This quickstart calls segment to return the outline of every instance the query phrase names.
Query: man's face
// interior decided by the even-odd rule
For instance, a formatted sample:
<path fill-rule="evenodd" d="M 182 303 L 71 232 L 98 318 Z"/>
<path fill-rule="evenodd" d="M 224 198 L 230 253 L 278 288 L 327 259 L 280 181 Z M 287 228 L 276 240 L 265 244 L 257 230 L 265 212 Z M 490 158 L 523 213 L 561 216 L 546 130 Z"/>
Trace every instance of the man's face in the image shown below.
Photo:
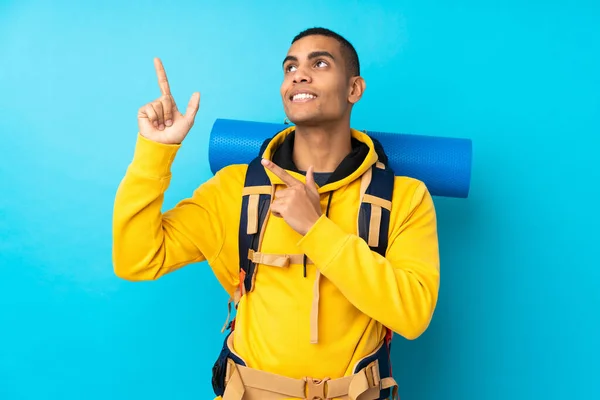
<path fill-rule="evenodd" d="M 345 68 L 345 61 L 342 57 L 340 45 L 335 39 L 318 35 L 311 35 L 296 41 L 290 48 L 283 64 L 284 78 L 280 90 L 285 112 L 290 121 L 297 125 L 315 125 L 325 122 L 337 121 L 344 118 L 349 111 L 351 106 L 349 102 L 350 81 Z"/>

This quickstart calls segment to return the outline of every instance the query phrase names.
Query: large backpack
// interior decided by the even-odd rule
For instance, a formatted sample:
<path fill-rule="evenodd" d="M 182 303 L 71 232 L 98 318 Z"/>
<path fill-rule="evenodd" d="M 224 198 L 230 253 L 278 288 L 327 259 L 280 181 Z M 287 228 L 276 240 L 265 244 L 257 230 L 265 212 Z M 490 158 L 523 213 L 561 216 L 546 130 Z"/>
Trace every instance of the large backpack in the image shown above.
<path fill-rule="evenodd" d="M 240 283 L 232 300 L 236 309 L 241 296 L 254 290 L 254 278 L 258 263 L 253 255 L 259 252 L 261 235 L 271 200 L 272 188 L 270 180 L 261 161 L 261 157 L 272 138 L 264 140 L 257 157 L 249 163 L 245 178 L 239 228 L 239 265 Z M 378 161 L 371 169 L 371 178 L 359 205 L 358 224 L 358 235 L 367 242 L 371 250 L 385 256 L 388 244 L 388 234 L 395 173 L 387 164 L 388 159 L 380 143 L 372 137 L 378 157 Z M 380 368 L 382 376 L 391 376 L 391 363 L 390 356 L 392 333 L 391 329 L 387 328 L 387 332 L 384 346 L 374 357 L 380 359 Z M 219 363 L 224 361 L 225 355 L 223 351 L 213 369 L 213 384 L 216 395 L 222 395 L 221 378 L 214 374 L 221 375 Z M 228 329 L 232 332 L 235 327 L 235 318 L 228 324 L 226 323 L 223 330 Z M 381 391 L 382 399 L 387 399 L 391 391 L 387 389 Z M 365 365 L 372 361 L 364 359 Z M 229 353 L 224 345 L 224 352 Z M 240 359 L 235 363 L 241 363 Z"/>

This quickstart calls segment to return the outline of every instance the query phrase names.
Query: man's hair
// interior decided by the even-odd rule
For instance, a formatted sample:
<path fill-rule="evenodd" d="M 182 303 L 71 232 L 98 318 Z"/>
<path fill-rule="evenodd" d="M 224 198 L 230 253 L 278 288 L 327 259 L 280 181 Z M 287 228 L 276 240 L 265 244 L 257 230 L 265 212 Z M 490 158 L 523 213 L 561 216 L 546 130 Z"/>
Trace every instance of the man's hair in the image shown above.
<path fill-rule="evenodd" d="M 350 42 L 340 35 L 328 29 L 319 27 L 315 27 L 304 30 L 292 39 L 292 44 L 301 39 L 307 36 L 316 35 L 321 35 L 335 39 L 340 44 L 342 55 L 345 61 L 346 69 L 350 76 L 360 76 L 360 68 L 359 59 L 356 50 Z"/>

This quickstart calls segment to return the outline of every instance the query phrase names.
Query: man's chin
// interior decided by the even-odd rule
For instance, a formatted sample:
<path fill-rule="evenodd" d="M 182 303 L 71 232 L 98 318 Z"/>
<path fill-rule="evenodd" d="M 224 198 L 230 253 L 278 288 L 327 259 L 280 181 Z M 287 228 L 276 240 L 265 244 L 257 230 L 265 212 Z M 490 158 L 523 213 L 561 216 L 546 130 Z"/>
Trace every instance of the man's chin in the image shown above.
<path fill-rule="evenodd" d="M 323 122 L 321 117 L 314 115 L 288 115 L 288 120 L 292 123 L 297 126 L 315 126 L 320 124 Z"/>

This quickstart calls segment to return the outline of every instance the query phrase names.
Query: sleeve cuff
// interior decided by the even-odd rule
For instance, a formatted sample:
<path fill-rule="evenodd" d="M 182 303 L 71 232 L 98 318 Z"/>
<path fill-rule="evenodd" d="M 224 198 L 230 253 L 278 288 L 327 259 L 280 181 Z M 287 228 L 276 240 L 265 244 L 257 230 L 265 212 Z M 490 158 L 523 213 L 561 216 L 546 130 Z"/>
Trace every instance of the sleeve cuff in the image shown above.
<path fill-rule="evenodd" d="M 146 138 L 138 133 L 134 156 L 130 167 L 135 171 L 143 175 L 155 178 L 165 178 L 171 176 L 171 166 L 181 145 L 179 144 L 164 144 L 156 142 Z"/>
<path fill-rule="evenodd" d="M 351 236 L 323 214 L 302 239 L 297 243 L 300 248 L 315 265 L 323 272 L 337 255 Z"/>

